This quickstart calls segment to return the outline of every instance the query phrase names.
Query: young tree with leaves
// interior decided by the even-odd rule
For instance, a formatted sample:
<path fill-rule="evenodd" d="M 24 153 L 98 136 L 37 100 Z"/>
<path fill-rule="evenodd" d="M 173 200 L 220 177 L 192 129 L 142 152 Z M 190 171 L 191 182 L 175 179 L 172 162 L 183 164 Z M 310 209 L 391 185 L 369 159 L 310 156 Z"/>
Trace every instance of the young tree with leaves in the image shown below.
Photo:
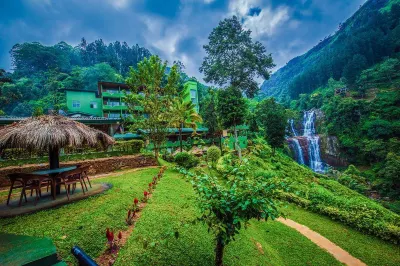
<path fill-rule="evenodd" d="M 233 87 L 229 87 L 224 90 L 219 90 L 217 94 L 217 113 L 221 120 L 223 126 L 227 128 L 232 128 L 232 126 L 234 130 L 235 144 L 235 149 L 238 153 L 239 158 L 241 159 L 241 149 L 238 143 L 237 126 L 243 123 L 246 117 L 247 111 L 247 106 L 245 100 L 242 96 L 241 91 L 237 88 Z"/>
<path fill-rule="evenodd" d="M 200 220 L 209 226 L 209 232 L 214 233 L 216 245 L 215 252 L 215 265 L 219 266 L 223 265 L 223 261 L 224 249 L 231 241 L 235 241 L 235 237 L 243 227 L 247 227 L 251 219 L 265 220 L 274 219 L 280 216 L 279 212 L 276 205 L 272 199 L 276 196 L 277 187 L 285 188 L 285 184 L 282 181 L 279 185 L 271 179 L 267 179 L 253 175 L 247 157 L 236 163 L 230 172 L 226 174 L 226 178 L 230 181 L 226 184 L 221 184 L 218 178 L 204 174 L 196 175 L 183 169 L 179 170 L 189 178 L 198 197 L 197 199 L 201 212 Z"/>
<path fill-rule="evenodd" d="M 287 125 L 288 116 L 287 116 L 285 108 L 274 100 L 274 98 L 267 98 L 260 102 L 257 106 L 256 112 L 256 116 L 258 120 L 259 125 L 261 125 L 264 131 L 264 138 L 266 139 L 273 149 L 274 154 L 275 153 L 275 149 L 283 146 L 285 139 L 285 133 Z"/>
<path fill-rule="evenodd" d="M 182 130 L 185 126 L 185 128 L 192 128 L 195 132 L 197 128 L 197 123 L 201 123 L 202 119 L 200 115 L 196 112 L 194 104 L 190 100 L 186 100 L 188 96 L 188 92 L 184 93 L 181 93 L 180 97 L 174 98 L 171 108 L 171 127 L 178 128 L 179 134 L 180 148 L 180 152 L 184 151 L 183 150 L 182 143 Z"/>
<path fill-rule="evenodd" d="M 126 95 L 125 100 L 127 104 L 129 113 L 132 114 L 130 130 L 135 132 L 139 129 L 145 130 L 147 138 L 153 143 L 156 158 L 158 158 L 160 149 L 168 134 L 168 128 L 170 127 L 171 107 L 173 100 L 176 95 L 179 84 L 179 74 L 177 66 L 173 64 L 167 76 L 165 73 L 167 62 L 162 62 L 158 56 L 152 56 L 138 63 L 137 68 L 131 68 L 128 77 L 126 81 L 129 86 L 132 93 Z"/>

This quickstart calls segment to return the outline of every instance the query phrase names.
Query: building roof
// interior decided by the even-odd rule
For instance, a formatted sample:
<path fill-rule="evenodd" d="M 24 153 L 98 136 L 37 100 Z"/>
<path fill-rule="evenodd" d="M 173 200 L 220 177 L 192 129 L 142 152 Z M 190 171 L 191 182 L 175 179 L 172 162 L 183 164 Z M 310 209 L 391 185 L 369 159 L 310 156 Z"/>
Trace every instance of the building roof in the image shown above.
<path fill-rule="evenodd" d="M 101 97 L 100 96 L 98 91 L 87 90 L 79 89 L 68 88 L 64 88 L 59 91 L 75 91 L 80 92 L 91 93 L 95 93 L 97 98 Z"/>

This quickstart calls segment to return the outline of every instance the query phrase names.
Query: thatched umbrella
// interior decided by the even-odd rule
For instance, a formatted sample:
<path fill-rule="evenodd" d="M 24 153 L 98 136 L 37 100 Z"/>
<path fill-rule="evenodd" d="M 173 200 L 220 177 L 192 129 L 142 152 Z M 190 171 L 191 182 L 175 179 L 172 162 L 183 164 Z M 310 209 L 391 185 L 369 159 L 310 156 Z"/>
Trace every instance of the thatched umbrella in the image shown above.
<path fill-rule="evenodd" d="M 21 148 L 30 150 L 49 151 L 49 157 L 50 169 L 59 168 L 59 152 L 61 148 L 71 146 L 71 147 L 96 146 L 100 143 L 105 148 L 114 143 L 114 139 L 108 135 L 98 130 L 89 127 L 85 125 L 62 116 L 40 116 L 26 119 L 12 124 L 0 129 L 0 151 L 7 148 Z"/>

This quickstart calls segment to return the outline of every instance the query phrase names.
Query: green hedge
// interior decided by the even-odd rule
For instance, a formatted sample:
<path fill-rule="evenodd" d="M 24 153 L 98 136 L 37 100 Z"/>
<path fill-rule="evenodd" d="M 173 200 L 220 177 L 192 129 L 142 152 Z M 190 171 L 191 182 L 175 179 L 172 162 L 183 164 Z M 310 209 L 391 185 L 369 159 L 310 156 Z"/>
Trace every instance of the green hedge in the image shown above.
<path fill-rule="evenodd" d="M 120 150 L 126 152 L 139 153 L 144 146 L 144 144 L 143 140 L 131 140 L 127 141 L 118 141 L 114 144 L 113 149 L 113 150 L 115 149 Z"/>

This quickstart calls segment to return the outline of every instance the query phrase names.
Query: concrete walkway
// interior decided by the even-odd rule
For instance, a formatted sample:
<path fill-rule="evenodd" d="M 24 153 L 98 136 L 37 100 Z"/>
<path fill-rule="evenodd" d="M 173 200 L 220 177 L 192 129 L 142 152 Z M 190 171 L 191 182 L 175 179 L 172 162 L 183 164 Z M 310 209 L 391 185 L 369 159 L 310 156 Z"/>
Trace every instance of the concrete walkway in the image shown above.
<path fill-rule="evenodd" d="M 346 265 L 353 266 L 367 266 L 362 261 L 354 257 L 347 252 L 326 238 L 314 231 L 305 226 L 294 221 L 289 219 L 279 218 L 276 220 L 296 230 L 303 235 L 309 239 L 314 243 L 331 254 L 335 258 L 342 263 Z"/>

